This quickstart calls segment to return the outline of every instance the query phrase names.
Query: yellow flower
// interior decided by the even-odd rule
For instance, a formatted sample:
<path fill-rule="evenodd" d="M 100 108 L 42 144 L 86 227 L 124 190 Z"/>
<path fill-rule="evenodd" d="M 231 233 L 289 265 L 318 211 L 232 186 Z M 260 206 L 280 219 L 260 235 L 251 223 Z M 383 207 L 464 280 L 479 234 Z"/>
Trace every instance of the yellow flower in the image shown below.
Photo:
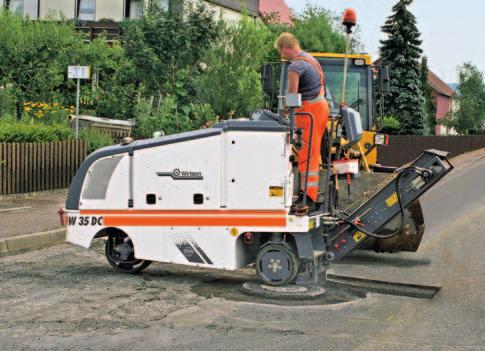
<path fill-rule="evenodd" d="M 27 112 L 28 112 L 32 109 L 29 107 L 24 107 L 24 111 Z"/>

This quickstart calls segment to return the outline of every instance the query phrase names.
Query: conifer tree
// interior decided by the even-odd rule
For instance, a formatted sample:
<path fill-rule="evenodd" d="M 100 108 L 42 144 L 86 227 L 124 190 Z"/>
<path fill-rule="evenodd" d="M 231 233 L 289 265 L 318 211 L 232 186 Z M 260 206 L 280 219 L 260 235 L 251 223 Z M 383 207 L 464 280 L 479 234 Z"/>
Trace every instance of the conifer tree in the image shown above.
<path fill-rule="evenodd" d="M 381 54 L 382 64 L 390 67 L 391 92 L 386 98 L 386 114 L 396 117 L 400 123 L 400 134 L 409 135 L 422 135 L 424 128 L 424 100 L 421 81 L 420 60 L 422 54 L 420 34 L 416 24 L 416 18 L 408 9 L 414 0 L 399 0 L 393 8 L 393 13 L 386 21 L 381 30 L 389 37 L 381 42 Z"/>
<path fill-rule="evenodd" d="M 424 101 L 425 123 L 428 134 L 435 135 L 436 129 L 436 106 L 434 98 L 432 94 L 432 89 L 428 82 L 429 71 L 428 64 L 428 60 L 426 56 L 423 56 L 421 63 L 421 82 Z"/>

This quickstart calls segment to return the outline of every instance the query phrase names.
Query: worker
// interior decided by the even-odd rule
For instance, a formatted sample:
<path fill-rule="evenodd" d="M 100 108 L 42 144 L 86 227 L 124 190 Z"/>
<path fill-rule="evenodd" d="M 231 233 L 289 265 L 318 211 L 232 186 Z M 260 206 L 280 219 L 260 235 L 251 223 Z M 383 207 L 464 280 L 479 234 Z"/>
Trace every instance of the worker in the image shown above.
<path fill-rule="evenodd" d="M 288 93 L 298 93 L 302 95 L 302 107 L 297 109 L 296 112 L 305 112 L 309 113 L 313 116 L 314 122 L 310 159 L 307 160 L 309 144 L 311 119 L 307 116 L 303 115 L 295 117 L 295 128 L 303 130 L 302 141 L 303 144 L 301 149 L 298 153 L 298 166 L 302 179 L 301 185 L 303 192 L 305 184 L 305 178 L 307 163 L 309 160 L 309 175 L 308 180 L 307 199 L 317 203 L 320 164 L 321 156 L 321 144 L 329 118 L 329 107 L 325 97 L 325 84 L 324 73 L 320 64 L 316 59 L 301 49 L 298 39 L 292 33 L 283 33 L 276 39 L 275 46 L 282 58 L 291 62 L 288 68 Z"/>

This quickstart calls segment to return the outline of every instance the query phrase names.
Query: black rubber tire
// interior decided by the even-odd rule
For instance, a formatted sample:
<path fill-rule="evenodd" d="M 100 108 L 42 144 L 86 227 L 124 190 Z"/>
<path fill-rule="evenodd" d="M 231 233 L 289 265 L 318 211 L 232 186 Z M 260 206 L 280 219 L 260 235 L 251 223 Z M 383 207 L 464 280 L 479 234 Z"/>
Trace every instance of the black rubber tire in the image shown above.
<path fill-rule="evenodd" d="M 145 260 L 135 259 L 134 254 L 133 244 L 126 234 L 122 233 L 109 234 L 109 235 L 105 245 L 105 254 L 108 261 L 110 265 L 118 271 L 123 273 L 134 274 L 138 274 L 149 266 L 153 261 Z M 128 259 L 129 260 L 123 260 L 117 257 L 117 253 L 113 247 L 113 242 L 116 240 L 120 241 L 123 240 L 127 244 L 131 246 L 132 250 Z"/>
<path fill-rule="evenodd" d="M 272 286 L 280 286 L 288 284 L 294 280 L 298 272 L 299 264 L 298 258 L 296 253 L 284 244 L 269 244 L 260 249 L 256 257 L 256 269 L 259 276 L 263 281 L 265 283 Z M 287 273 L 280 277 L 272 278 L 265 273 L 264 265 L 267 264 L 265 256 L 272 253 L 276 253 L 284 262 L 278 262 L 282 265 L 280 269 L 286 268 Z"/>

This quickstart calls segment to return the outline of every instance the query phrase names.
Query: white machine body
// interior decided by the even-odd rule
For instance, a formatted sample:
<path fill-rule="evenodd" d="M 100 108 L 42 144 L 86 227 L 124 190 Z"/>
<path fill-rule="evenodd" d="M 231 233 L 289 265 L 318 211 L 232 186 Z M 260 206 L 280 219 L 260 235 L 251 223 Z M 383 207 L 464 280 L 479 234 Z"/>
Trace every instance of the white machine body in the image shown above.
<path fill-rule="evenodd" d="M 319 218 L 289 215 L 293 194 L 293 176 L 290 158 L 292 152 L 286 127 L 276 121 L 258 121 L 247 120 L 223 122 L 209 129 L 135 142 L 128 145 L 119 145 L 99 150 L 86 160 L 76 176 L 70 189 L 65 211 L 65 218 L 67 225 L 67 241 L 88 248 L 95 237 L 102 236 L 109 227 L 121 230 L 131 239 L 137 259 L 193 265 L 232 270 L 243 267 L 251 262 L 241 235 L 245 233 L 307 233 Z"/>

